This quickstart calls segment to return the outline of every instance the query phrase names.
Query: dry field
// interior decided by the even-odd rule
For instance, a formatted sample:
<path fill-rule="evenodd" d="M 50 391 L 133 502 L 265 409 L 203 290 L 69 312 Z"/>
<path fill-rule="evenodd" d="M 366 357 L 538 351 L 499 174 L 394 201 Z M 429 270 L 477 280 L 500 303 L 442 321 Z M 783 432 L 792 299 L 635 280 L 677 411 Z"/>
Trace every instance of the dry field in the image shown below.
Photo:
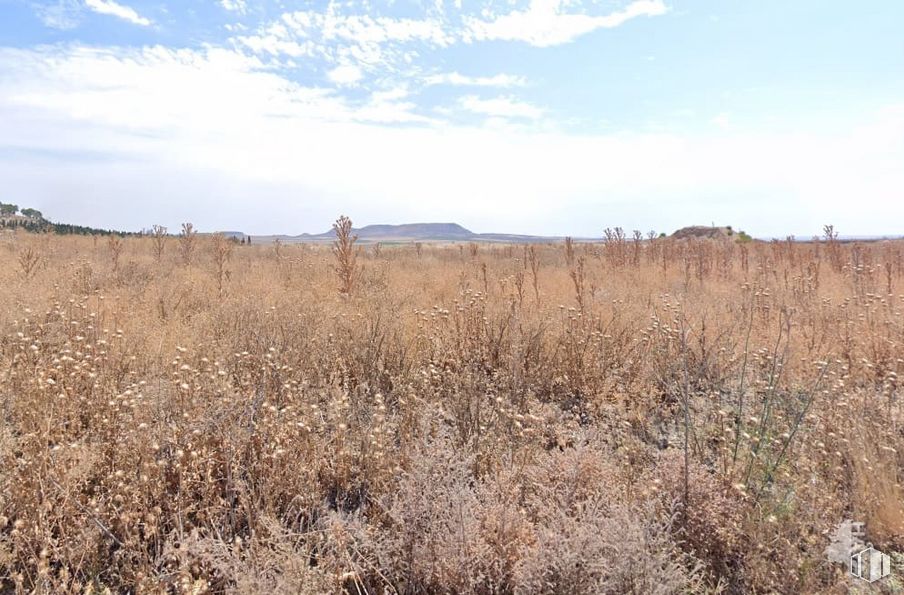
<path fill-rule="evenodd" d="M 897 376 L 904 373 L 904 243 L 736 243 L 721 240 L 633 241 L 613 232 L 610 243 L 541 246 L 425 245 L 356 247 L 244 245 L 202 235 L 118 239 L 20 234 L 0 235 L 0 592 L 92 593 L 536 593 L 847 592 L 852 583 L 823 553 L 838 522 L 863 520 L 871 543 L 888 554 L 904 550 L 904 408 Z"/>

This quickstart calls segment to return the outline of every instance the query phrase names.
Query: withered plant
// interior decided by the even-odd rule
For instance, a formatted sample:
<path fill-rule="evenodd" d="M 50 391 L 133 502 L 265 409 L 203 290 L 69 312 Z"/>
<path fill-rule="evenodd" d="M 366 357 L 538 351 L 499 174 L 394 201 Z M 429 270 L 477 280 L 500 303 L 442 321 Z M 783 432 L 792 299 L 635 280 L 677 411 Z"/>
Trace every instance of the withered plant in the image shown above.
<path fill-rule="evenodd" d="M 191 222 L 182 223 L 181 231 L 179 237 L 179 252 L 183 265 L 188 266 L 192 264 L 196 247 L 196 240 L 197 232 Z"/>
<path fill-rule="evenodd" d="M 218 296 L 223 297 L 225 289 L 225 283 L 230 273 L 226 268 L 228 262 L 231 258 L 234 242 L 221 233 L 217 233 L 212 236 L 212 242 L 211 249 L 215 266 Z"/>
<path fill-rule="evenodd" d="M 41 260 L 40 254 L 33 246 L 24 246 L 19 252 L 17 257 L 20 273 L 25 280 L 29 280 L 36 272 Z"/>
<path fill-rule="evenodd" d="M 166 227 L 156 224 L 152 226 L 151 233 L 153 251 L 155 259 L 158 263 L 162 261 L 168 236 L 168 231 Z"/>
<path fill-rule="evenodd" d="M 110 234 L 107 242 L 113 271 L 116 272 L 119 268 L 119 261 L 123 247 L 123 240 L 117 234 Z"/>
<path fill-rule="evenodd" d="M 355 246 L 358 236 L 353 234 L 352 222 L 350 218 L 343 215 L 333 225 L 333 229 L 336 236 L 332 249 L 336 264 L 334 270 L 339 279 L 339 293 L 346 296 L 351 294 L 359 277 L 360 271 L 356 261 L 359 251 Z"/>

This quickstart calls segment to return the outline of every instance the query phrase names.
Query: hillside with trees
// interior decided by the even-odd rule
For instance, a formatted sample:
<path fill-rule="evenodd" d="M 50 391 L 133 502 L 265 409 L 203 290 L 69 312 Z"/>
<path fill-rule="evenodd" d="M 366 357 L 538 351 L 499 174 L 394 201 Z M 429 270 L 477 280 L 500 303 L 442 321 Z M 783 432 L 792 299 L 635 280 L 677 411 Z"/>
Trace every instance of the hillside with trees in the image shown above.
<path fill-rule="evenodd" d="M 64 223 L 57 223 L 46 219 L 41 211 L 31 208 L 20 208 L 16 204 L 0 202 L 0 230 L 20 230 L 35 233 L 53 233 L 61 235 L 118 235 L 122 236 L 139 235 L 133 232 L 125 232 Z"/>

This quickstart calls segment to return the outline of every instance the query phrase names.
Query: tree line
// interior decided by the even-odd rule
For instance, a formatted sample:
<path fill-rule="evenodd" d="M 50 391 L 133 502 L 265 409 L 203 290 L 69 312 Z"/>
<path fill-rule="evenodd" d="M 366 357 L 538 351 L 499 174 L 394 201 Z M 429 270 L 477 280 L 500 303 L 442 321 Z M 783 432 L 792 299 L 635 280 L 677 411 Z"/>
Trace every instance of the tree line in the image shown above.
<path fill-rule="evenodd" d="M 21 230 L 36 233 L 54 233 L 62 235 L 97 235 L 108 236 L 112 235 L 123 236 L 141 235 L 133 232 L 125 232 L 64 223 L 57 223 L 47 220 L 39 210 L 28 208 L 19 209 L 18 205 L 11 203 L 0 203 L 0 229 Z M 22 217 L 16 217 L 17 213 Z"/>

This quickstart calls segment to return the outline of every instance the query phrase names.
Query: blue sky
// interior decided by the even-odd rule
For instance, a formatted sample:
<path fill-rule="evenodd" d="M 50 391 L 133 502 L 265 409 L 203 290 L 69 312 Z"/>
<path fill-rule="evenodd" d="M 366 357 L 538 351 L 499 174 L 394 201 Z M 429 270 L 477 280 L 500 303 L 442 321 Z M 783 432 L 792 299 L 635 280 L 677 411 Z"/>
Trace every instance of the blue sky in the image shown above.
<path fill-rule="evenodd" d="M 570 0 L 274 2 L 247 0 L 0 0 L 0 200 L 39 208 L 56 220 L 128 229 L 193 220 L 201 229 L 238 229 L 254 234 L 323 231 L 339 213 L 350 214 L 357 224 L 453 220 L 477 231 L 599 236 L 605 227 L 669 231 L 688 224 L 730 224 L 760 236 L 813 235 L 829 222 L 846 234 L 904 234 L 904 2 L 888 0 L 858 3 L 835 1 Z"/>

